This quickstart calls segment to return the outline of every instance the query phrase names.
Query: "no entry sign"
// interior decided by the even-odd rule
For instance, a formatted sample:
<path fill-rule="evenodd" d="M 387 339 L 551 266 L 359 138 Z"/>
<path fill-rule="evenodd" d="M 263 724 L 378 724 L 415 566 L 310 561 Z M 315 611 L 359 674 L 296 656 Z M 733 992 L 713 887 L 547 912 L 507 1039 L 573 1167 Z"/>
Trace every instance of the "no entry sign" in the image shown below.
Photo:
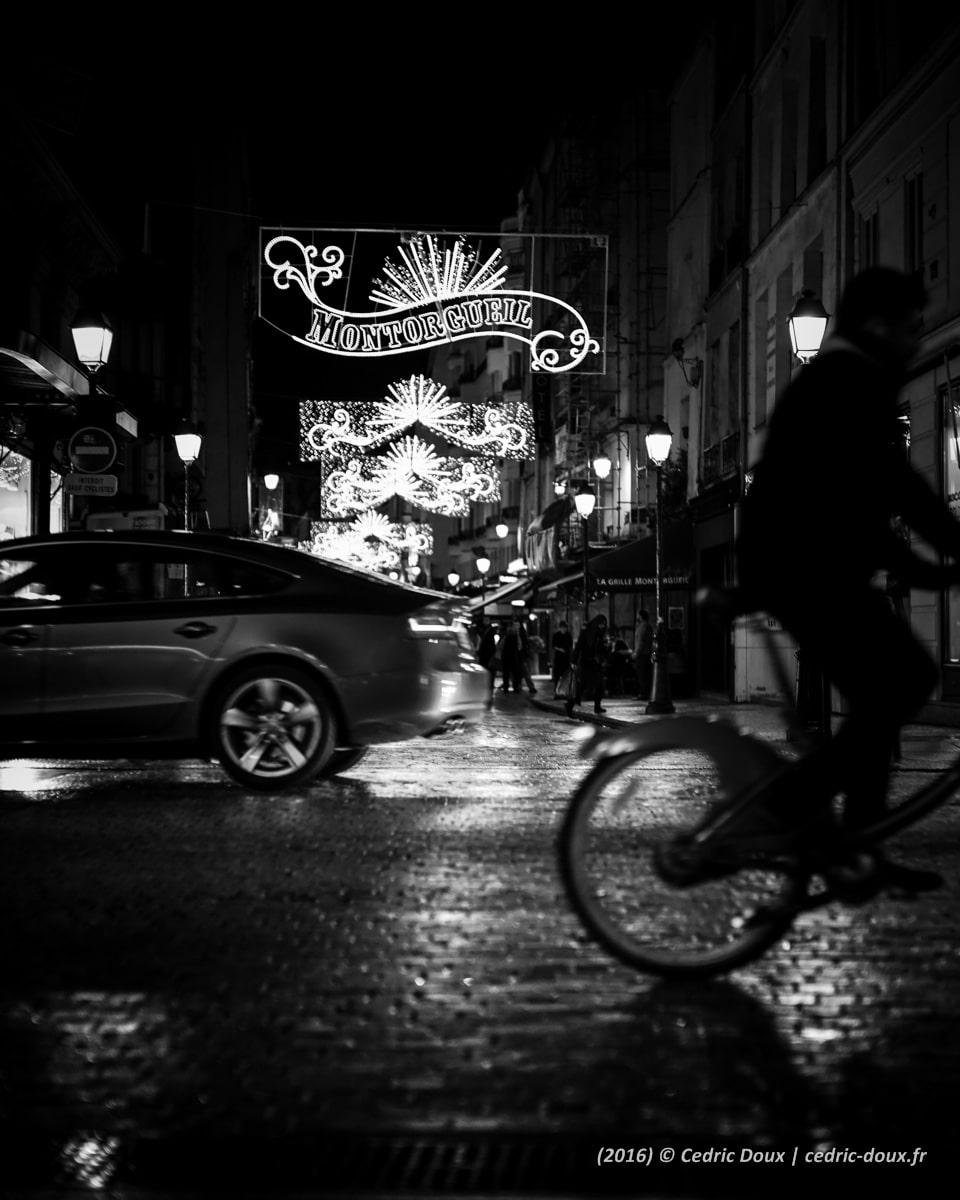
<path fill-rule="evenodd" d="M 87 426 L 79 429 L 73 434 L 68 443 L 68 457 L 73 467 L 79 472 L 87 474 L 96 474 L 107 470 L 114 464 L 117 454 L 117 445 L 115 439 L 107 430 L 93 426 Z"/>

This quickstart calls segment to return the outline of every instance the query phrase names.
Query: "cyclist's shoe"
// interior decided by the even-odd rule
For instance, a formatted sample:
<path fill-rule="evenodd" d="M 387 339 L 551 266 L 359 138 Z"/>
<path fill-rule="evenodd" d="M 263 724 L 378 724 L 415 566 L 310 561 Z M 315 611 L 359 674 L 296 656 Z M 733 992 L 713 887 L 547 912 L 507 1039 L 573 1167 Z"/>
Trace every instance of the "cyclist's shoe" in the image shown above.
<path fill-rule="evenodd" d="M 879 881 L 883 889 L 912 895 L 935 890 L 943 886 L 944 880 L 939 873 L 912 867 L 894 862 L 882 857 L 878 856 Z"/>
<path fill-rule="evenodd" d="M 708 840 L 715 842 L 719 839 L 725 845 L 736 846 L 739 851 L 772 856 L 790 856 L 805 855 L 811 850 L 829 853 L 842 835 L 829 809 L 823 805 L 810 807 L 802 812 L 786 814 L 781 808 L 774 808 L 771 803 L 758 799 L 738 812 L 730 812 Z"/>

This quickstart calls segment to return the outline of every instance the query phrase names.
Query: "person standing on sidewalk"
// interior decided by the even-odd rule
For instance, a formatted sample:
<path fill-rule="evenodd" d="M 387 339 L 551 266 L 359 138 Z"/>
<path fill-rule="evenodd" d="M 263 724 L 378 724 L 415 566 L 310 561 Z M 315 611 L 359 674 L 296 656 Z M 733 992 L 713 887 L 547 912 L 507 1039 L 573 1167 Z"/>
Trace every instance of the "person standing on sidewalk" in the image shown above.
<path fill-rule="evenodd" d="M 489 674 L 489 687 L 487 703 L 488 708 L 492 705 L 498 662 L 497 652 L 498 640 L 496 627 L 481 614 L 477 621 L 477 648 L 476 653 L 478 662 Z"/>
<path fill-rule="evenodd" d="M 552 657 L 552 681 L 555 700 L 557 686 L 560 680 L 571 667 L 572 637 L 566 621 L 560 621 L 557 631 L 553 635 L 551 643 Z"/>
<path fill-rule="evenodd" d="M 585 692 L 593 693 L 595 713 L 600 714 L 606 711 L 601 705 L 604 694 L 604 672 L 608 654 L 607 617 L 598 613 L 581 632 L 572 653 L 572 662 L 576 669 L 576 696 L 566 700 L 566 714 L 572 717 L 574 707 L 580 707 Z"/>
<path fill-rule="evenodd" d="M 640 609 L 636 631 L 635 664 L 638 683 L 638 698 L 642 700 L 650 700 L 653 666 L 652 661 L 654 645 L 654 633 L 647 609 Z"/>

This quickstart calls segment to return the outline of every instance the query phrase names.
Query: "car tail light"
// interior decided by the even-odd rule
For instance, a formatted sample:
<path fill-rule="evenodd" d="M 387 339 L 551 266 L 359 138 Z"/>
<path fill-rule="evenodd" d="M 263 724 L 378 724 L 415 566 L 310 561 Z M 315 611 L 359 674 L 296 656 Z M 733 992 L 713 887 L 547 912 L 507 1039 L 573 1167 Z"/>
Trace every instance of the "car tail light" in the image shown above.
<path fill-rule="evenodd" d="M 461 648 L 472 653 L 473 647 L 469 634 L 465 617 L 457 612 L 438 605 L 422 609 L 408 617 L 408 624 L 412 637 L 456 641 Z"/>

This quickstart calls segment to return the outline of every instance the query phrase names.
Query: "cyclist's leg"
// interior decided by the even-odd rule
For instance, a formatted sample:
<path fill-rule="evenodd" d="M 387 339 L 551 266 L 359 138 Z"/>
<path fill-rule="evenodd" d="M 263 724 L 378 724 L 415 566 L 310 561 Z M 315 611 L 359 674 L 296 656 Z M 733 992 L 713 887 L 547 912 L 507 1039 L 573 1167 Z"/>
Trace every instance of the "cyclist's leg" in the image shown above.
<path fill-rule="evenodd" d="M 814 598 L 792 596 L 790 602 L 769 609 L 803 646 L 815 647 L 827 677 L 848 701 L 849 711 L 835 737 L 799 761 L 763 803 L 765 810 L 789 826 L 807 826 L 813 818 L 815 837 L 822 838 L 828 829 L 818 818 L 832 798 L 843 792 L 847 796 L 846 819 L 857 825 L 883 814 L 891 761 L 901 726 L 919 709 L 935 684 L 936 668 L 905 622 L 896 617 L 883 593 L 868 587 L 834 597 L 829 612 L 817 609 Z"/>
<path fill-rule="evenodd" d="M 850 712 L 837 734 L 832 749 L 837 778 L 846 797 L 844 823 L 855 828 L 879 818 L 885 810 L 890 768 L 902 726 L 917 713 L 936 685 L 937 668 L 906 622 L 896 616 L 884 594 L 869 588 L 848 607 L 847 619 L 824 630 L 821 643 L 826 672 L 848 702 Z M 848 635 L 855 628 L 856 638 Z"/>

